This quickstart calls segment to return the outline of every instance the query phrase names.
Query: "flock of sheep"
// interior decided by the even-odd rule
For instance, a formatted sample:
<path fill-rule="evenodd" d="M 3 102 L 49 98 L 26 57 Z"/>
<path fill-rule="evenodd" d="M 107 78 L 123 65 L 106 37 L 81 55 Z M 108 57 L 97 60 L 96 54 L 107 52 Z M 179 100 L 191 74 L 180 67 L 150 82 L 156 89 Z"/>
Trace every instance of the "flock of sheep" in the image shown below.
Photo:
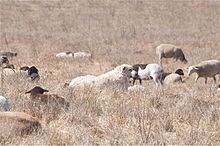
<path fill-rule="evenodd" d="M 157 88 L 161 87 L 165 84 L 182 83 L 184 74 L 183 70 L 181 69 L 176 70 L 174 73 L 168 73 L 164 71 L 162 60 L 164 58 L 172 58 L 176 60 L 179 60 L 184 63 L 188 62 L 184 54 L 183 49 L 177 46 L 169 44 L 160 44 L 156 49 L 156 53 L 159 58 L 159 64 L 137 64 L 133 65 L 123 64 L 118 66 L 112 70 L 106 73 L 102 74 L 98 76 L 90 75 L 80 76 L 73 79 L 68 83 L 65 83 L 65 87 L 76 88 L 83 88 L 88 87 L 100 90 L 107 88 L 113 87 L 119 90 L 144 90 L 144 86 L 141 85 L 143 80 L 153 80 L 155 83 Z M 10 126 L 10 130 L 14 128 L 13 133 L 28 134 L 41 128 L 41 124 L 38 119 L 32 116 L 25 113 L 19 112 L 10 112 L 10 105 L 8 100 L 5 96 L 0 96 L 0 104 L 4 112 L 0 112 L 0 125 L 4 125 L 5 127 Z M 27 66 L 21 67 L 20 70 L 16 70 L 13 64 L 10 64 L 9 58 L 17 56 L 17 53 L 9 52 L 0 52 L 0 60 L 1 76 L 6 75 L 16 74 L 21 74 L 32 81 L 36 81 L 40 79 L 40 75 L 38 69 L 34 66 L 29 67 Z M 211 77 L 216 83 L 216 75 L 220 75 L 220 61 L 216 60 L 207 60 L 195 65 L 188 67 L 188 77 L 193 73 L 197 74 L 195 81 L 197 81 L 200 77 L 205 78 L 205 83 L 207 83 L 207 78 Z M 30 92 L 30 100 L 33 102 L 39 102 L 45 105 L 52 103 L 59 105 L 63 109 L 67 110 L 71 104 L 64 98 L 55 94 L 43 94 L 49 91 L 38 86 L 37 86 L 32 89 L 24 93 L 29 94 Z M 62 52 L 56 55 L 56 57 L 61 58 L 88 58 L 92 56 L 91 54 L 83 52 L 74 53 L 70 52 Z M 135 86 L 135 80 L 139 80 L 140 86 Z M 6 124 L 9 120 L 12 125 Z M 218 90 L 220 90 L 220 85 L 218 85 Z"/>

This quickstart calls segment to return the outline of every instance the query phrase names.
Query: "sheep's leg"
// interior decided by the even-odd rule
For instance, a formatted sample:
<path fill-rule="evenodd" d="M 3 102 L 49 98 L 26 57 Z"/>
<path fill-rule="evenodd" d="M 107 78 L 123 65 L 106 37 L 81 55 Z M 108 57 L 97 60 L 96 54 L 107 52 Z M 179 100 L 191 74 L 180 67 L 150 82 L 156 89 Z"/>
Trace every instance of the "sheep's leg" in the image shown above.
<path fill-rule="evenodd" d="M 205 77 L 205 84 L 207 84 L 207 77 Z"/>
<path fill-rule="evenodd" d="M 142 84 L 142 79 L 139 79 L 140 85 Z"/>
<path fill-rule="evenodd" d="M 159 55 L 159 63 L 162 67 L 162 57 L 163 56 Z"/>
<path fill-rule="evenodd" d="M 134 77 L 133 80 L 133 86 L 135 83 L 136 79 Z"/>
<path fill-rule="evenodd" d="M 216 79 L 214 75 L 213 77 L 214 81 L 214 83 L 216 83 Z"/>
<path fill-rule="evenodd" d="M 154 83 L 155 82 L 157 87 L 160 86 L 161 86 L 161 82 L 160 82 L 159 78 L 152 78 L 154 79 Z"/>
<path fill-rule="evenodd" d="M 198 74 L 195 79 L 195 81 L 196 83 L 199 78 Z"/>

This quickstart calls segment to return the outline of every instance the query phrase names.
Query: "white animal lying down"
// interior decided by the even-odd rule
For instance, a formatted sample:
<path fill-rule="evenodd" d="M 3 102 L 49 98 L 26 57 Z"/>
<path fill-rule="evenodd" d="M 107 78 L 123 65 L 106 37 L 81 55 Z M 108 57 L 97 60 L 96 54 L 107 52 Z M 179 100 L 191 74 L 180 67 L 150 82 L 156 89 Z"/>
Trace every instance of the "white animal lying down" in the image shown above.
<path fill-rule="evenodd" d="M 6 97 L 2 96 L 0 96 L 0 105 L 3 109 L 3 111 L 10 111 L 10 106 L 8 101 Z"/>
<path fill-rule="evenodd" d="M 145 69 L 141 69 L 139 66 L 138 72 L 138 74 L 137 72 L 139 78 L 143 80 L 148 80 L 153 79 L 157 86 L 160 85 L 162 85 L 162 77 L 163 69 L 161 65 L 157 64 L 148 64 Z"/>
<path fill-rule="evenodd" d="M 56 57 L 61 58 L 90 58 L 91 56 L 91 54 L 90 53 L 82 52 L 78 52 L 74 53 L 70 52 L 63 52 L 56 54 Z"/>
<path fill-rule="evenodd" d="M 218 74 L 220 74 L 220 61 L 216 60 L 206 60 L 208 61 L 204 61 L 196 65 L 188 67 L 188 73 L 189 77 L 193 72 L 197 73 L 197 75 L 195 79 L 196 83 L 197 81 L 200 77 L 204 77 L 205 79 L 205 83 L 207 83 L 207 79 L 208 77 L 212 77 L 215 83 L 216 83 L 216 78 L 214 77 Z"/>
<path fill-rule="evenodd" d="M 131 65 L 124 64 L 119 66 L 118 66 L 114 69 L 104 74 L 97 76 L 89 75 L 77 77 L 72 80 L 69 85 L 71 87 L 83 87 L 87 86 L 94 87 L 100 89 L 106 88 L 112 86 L 116 86 L 120 88 L 118 89 L 127 90 L 128 88 L 128 81 L 131 75 L 132 67 Z"/>
<path fill-rule="evenodd" d="M 95 82 L 96 84 L 97 78 L 98 77 L 91 75 L 87 75 L 83 76 L 80 76 L 73 79 L 69 84 L 70 87 L 81 86 L 81 87 L 90 86 L 94 86 Z"/>

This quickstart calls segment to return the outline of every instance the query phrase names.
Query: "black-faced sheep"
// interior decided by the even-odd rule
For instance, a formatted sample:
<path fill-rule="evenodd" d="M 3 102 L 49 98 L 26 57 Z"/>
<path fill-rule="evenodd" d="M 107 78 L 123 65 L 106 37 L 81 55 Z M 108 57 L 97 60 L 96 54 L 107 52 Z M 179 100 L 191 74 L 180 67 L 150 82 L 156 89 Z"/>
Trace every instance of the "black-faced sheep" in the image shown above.
<path fill-rule="evenodd" d="M 163 82 L 166 84 L 167 84 L 182 83 L 183 81 L 182 76 L 184 76 L 184 73 L 182 69 L 178 69 L 174 72 L 176 73 L 163 73 L 162 78 Z"/>
<path fill-rule="evenodd" d="M 5 64 L 9 64 L 9 60 L 8 59 L 6 56 L 0 56 L 0 67 L 1 67 Z"/>
<path fill-rule="evenodd" d="M 39 72 L 37 68 L 35 66 L 27 67 L 29 66 L 24 66 L 20 68 L 20 70 L 27 71 L 28 77 L 30 77 L 32 81 L 38 81 L 40 78 Z"/>
<path fill-rule="evenodd" d="M 162 58 L 172 58 L 176 60 L 180 60 L 182 62 L 187 63 L 187 61 L 184 54 L 182 49 L 180 49 L 182 48 L 171 44 L 162 44 L 160 45 L 156 48 L 156 53 L 159 57 L 159 64 L 163 65 L 162 64 Z"/>
<path fill-rule="evenodd" d="M 138 79 L 140 83 L 141 85 L 142 83 L 142 79 L 139 78 L 137 73 L 139 69 L 140 66 L 141 69 L 145 69 L 148 64 L 137 64 L 133 65 L 133 71 L 131 72 L 133 81 L 133 85 L 134 85 L 136 80 Z"/>
<path fill-rule="evenodd" d="M 196 83 L 197 81 L 200 77 L 204 77 L 205 79 L 205 84 L 207 83 L 207 79 L 208 77 L 212 77 L 215 83 L 216 83 L 216 78 L 214 77 L 218 74 L 220 74 L 220 61 L 216 60 L 206 60 L 208 61 L 204 61 L 196 65 L 195 65 L 188 67 L 188 76 L 190 76 L 193 72 L 197 73 L 197 75 L 195 79 Z"/>

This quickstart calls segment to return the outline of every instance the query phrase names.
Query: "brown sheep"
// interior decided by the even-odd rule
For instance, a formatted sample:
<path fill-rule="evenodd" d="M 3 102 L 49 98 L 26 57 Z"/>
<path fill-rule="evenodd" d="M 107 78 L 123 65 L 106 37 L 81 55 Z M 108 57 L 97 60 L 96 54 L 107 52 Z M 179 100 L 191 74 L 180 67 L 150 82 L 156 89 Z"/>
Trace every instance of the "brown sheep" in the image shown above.
<path fill-rule="evenodd" d="M 176 60 L 180 60 L 180 61 L 185 63 L 189 62 L 187 61 L 183 52 L 181 48 L 181 47 L 176 46 L 171 44 L 163 44 L 159 45 L 156 49 L 156 53 L 159 57 L 159 64 L 163 65 L 162 64 L 162 58 L 172 58 Z"/>
<path fill-rule="evenodd" d="M 0 112 L 0 127 L 1 131 L 0 132 L 2 136 L 17 135 L 23 136 L 24 135 L 31 134 L 31 133 L 39 130 L 40 128 L 41 130 L 41 124 L 37 118 L 33 117 L 32 116 L 22 112 Z"/>
<path fill-rule="evenodd" d="M 196 65 L 188 67 L 188 75 L 189 77 L 192 73 L 196 72 L 197 74 L 195 81 L 197 82 L 197 81 L 200 77 L 204 77 L 205 79 L 205 84 L 207 83 L 207 79 L 208 77 L 212 77 L 215 83 L 216 83 L 216 78 L 214 77 L 218 74 L 220 74 L 220 61 L 218 60 L 206 60 L 208 61 L 204 61 Z"/>
<path fill-rule="evenodd" d="M 63 107 L 68 108 L 70 105 L 68 101 L 66 101 L 66 99 L 55 94 L 42 94 L 45 92 L 49 92 L 49 91 L 42 88 L 38 86 L 35 87 L 29 91 L 25 92 L 26 94 L 30 93 L 32 95 L 30 96 L 32 100 L 36 101 L 40 101 L 42 103 L 47 104 L 52 103 L 56 103 L 62 106 Z"/>

